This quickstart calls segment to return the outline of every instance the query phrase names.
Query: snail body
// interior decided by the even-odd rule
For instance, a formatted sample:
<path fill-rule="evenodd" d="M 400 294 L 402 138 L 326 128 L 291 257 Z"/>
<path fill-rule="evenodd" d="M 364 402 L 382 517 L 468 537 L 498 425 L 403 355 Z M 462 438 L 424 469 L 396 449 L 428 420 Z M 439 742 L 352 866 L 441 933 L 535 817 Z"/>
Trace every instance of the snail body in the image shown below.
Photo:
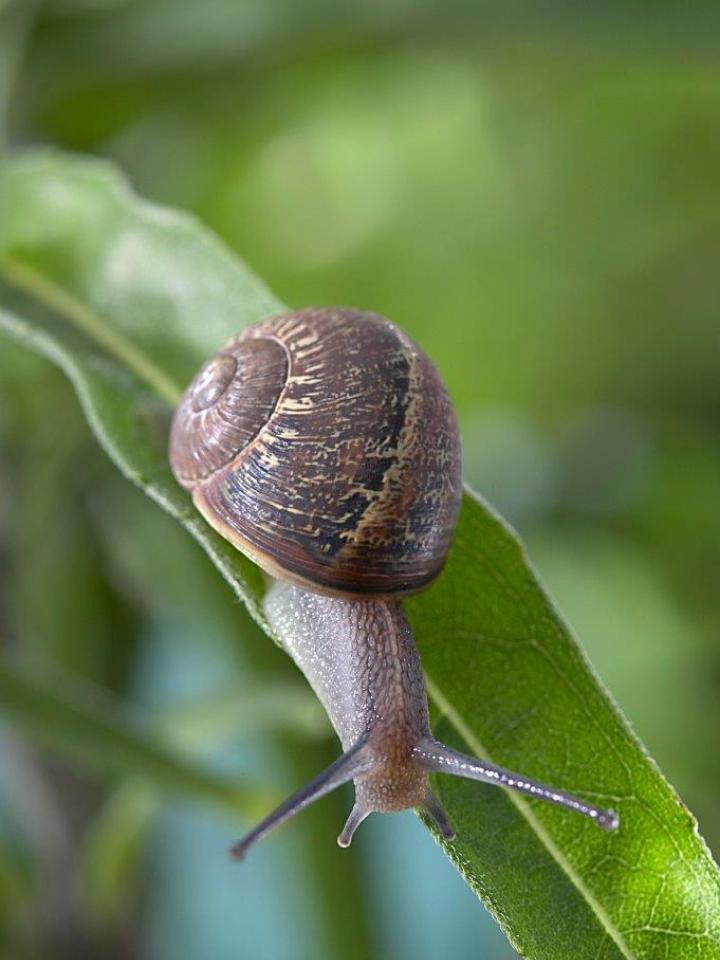
<path fill-rule="evenodd" d="M 430 731 L 424 678 L 413 636 L 401 606 L 402 598 L 426 587 L 439 575 L 448 553 L 461 498 L 461 453 L 457 421 L 448 394 L 433 364 L 411 339 L 383 317 L 346 308 L 320 308 L 279 315 L 241 333 L 205 365 L 189 386 L 174 415 L 170 439 L 170 462 L 177 480 L 192 492 L 194 503 L 210 524 L 272 577 L 263 612 L 279 640 L 311 684 L 325 708 L 345 751 L 335 763 L 285 802 L 232 849 L 237 858 L 268 831 L 338 785 L 353 779 L 357 800 L 338 842 L 348 845 L 357 826 L 370 813 L 422 807 L 448 840 L 454 835 L 446 814 L 430 789 L 429 772 L 438 771 L 503 785 L 578 810 L 608 829 L 616 826 L 616 815 L 439 744 Z"/>
<path fill-rule="evenodd" d="M 399 604 L 380 600 L 344 600 L 316 594 L 279 582 L 272 587 L 265 600 L 265 612 L 276 633 L 284 638 L 285 648 L 305 674 L 326 711 L 346 752 L 362 741 L 362 754 L 370 760 L 366 774 L 356 778 L 356 810 L 386 812 L 427 805 L 430 800 L 427 772 L 414 762 L 413 749 L 430 735 L 424 676 L 410 627 Z"/>

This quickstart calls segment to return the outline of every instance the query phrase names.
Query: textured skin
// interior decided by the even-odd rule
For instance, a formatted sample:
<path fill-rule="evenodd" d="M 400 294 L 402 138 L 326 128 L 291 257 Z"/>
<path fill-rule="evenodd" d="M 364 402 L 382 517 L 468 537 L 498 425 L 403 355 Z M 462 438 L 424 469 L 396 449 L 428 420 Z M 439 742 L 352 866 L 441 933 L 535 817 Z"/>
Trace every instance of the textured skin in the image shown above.
<path fill-rule="evenodd" d="M 461 458 L 457 422 L 446 391 L 432 362 L 406 335 L 380 316 L 344 308 L 304 310 L 275 317 L 242 333 L 192 382 L 175 416 L 169 453 L 177 479 L 192 490 L 196 505 L 210 523 L 273 576 L 329 593 L 386 596 L 411 593 L 434 579 L 444 563 L 459 508 L 461 489 Z M 227 378 L 227 356 L 236 356 L 254 346 L 256 369 L 238 385 Z"/>
<path fill-rule="evenodd" d="M 371 770 L 355 780 L 356 800 L 367 810 L 390 812 L 424 804 L 428 795 L 428 774 L 412 759 L 413 748 L 430 735 L 425 685 L 419 656 L 408 624 L 398 602 L 378 600 L 347 600 L 320 595 L 276 581 L 265 598 L 264 610 L 278 638 L 309 681 L 323 705 L 346 751 L 367 735 L 373 762 Z"/>

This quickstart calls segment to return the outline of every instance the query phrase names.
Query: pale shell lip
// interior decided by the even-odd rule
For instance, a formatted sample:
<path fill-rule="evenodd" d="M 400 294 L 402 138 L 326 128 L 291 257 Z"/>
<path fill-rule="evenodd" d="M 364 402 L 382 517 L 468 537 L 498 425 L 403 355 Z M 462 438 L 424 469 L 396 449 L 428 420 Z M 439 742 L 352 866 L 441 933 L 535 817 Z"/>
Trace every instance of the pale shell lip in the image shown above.
<path fill-rule="evenodd" d="M 200 487 L 195 487 L 192 494 L 194 504 L 203 517 L 214 530 L 266 573 L 270 577 L 318 594 L 337 598 L 376 599 L 400 599 L 423 591 L 437 578 L 442 570 L 444 563 L 426 580 L 405 589 L 400 588 L 386 592 L 370 590 L 360 591 L 351 591 L 321 584 L 316 581 L 303 577 L 279 564 L 276 559 L 260 551 L 249 541 L 217 516 L 207 503 Z"/>

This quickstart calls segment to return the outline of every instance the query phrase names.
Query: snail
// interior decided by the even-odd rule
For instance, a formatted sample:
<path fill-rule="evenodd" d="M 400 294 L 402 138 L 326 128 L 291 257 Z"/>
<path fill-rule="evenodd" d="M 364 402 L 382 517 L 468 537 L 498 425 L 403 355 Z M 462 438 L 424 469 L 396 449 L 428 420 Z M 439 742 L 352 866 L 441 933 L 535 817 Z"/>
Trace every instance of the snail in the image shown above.
<path fill-rule="evenodd" d="M 308 680 L 324 706 L 345 752 L 329 767 L 283 803 L 230 850 L 239 860 L 259 838 L 322 796 L 352 779 L 357 798 L 337 842 L 345 848 L 368 813 L 420 808 L 449 842 L 455 835 L 448 817 L 430 785 L 429 773 L 438 772 L 499 785 L 579 812 L 609 831 L 617 825 L 617 816 L 567 794 L 443 745 L 430 732 L 424 675 L 411 630 L 401 605 L 403 598 L 428 586 L 441 573 L 450 545 L 461 499 L 461 450 L 456 416 L 442 380 L 432 362 L 407 335 L 381 316 L 349 308 L 311 308 L 276 316 L 244 330 L 204 366 L 187 389 L 173 417 L 169 449 L 171 468 L 209 524 L 262 568 L 270 580 L 262 608 L 273 632 Z"/>

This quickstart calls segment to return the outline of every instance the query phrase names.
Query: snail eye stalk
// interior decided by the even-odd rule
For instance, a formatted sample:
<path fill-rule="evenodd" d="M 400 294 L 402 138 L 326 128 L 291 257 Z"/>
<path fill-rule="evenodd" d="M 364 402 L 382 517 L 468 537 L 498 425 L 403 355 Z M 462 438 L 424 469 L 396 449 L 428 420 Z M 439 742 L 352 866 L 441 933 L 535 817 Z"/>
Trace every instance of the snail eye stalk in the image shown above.
<path fill-rule="evenodd" d="M 527 777 L 454 750 L 431 738 L 426 738 L 415 747 L 414 755 L 418 763 L 429 772 L 444 773 L 463 778 L 500 786 L 525 795 L 535 797 L 576 812 L 591 819 L 605 831 L 615 830 L 619 824 L 619 817 L 614 811 L 600 808 L 584 802 L 569 793 L 544 785 Z"/>
<path fill-rule="evenodd" d="M 371 768 L 373 761 L 365 749 L 364 737 L 358 744 L 342 755 L 316 777 L 289 797 L 247 834 L 230 848 L 230 856 L 236 860 L 242 860 L 253 845 L 267 834 L 325 795 L 366 772 Z M 355 829 L 366 814 L 355 822 L 350 831 L 347 843 L 341 845 L 348 846 Z M 349 829 L 347 825 L 341 836 Z"/>

